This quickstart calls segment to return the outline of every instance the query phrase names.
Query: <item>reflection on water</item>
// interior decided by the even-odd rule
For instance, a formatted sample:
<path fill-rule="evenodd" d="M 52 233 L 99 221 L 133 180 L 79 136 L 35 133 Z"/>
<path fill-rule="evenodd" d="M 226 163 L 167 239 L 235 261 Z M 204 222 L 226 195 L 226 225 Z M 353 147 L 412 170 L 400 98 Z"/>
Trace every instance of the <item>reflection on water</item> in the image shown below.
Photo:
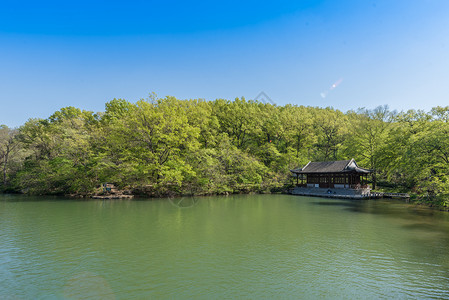
<path fill-rule="evenodd" d="M 187 208 L 191 208 L 199 203 L 200 199 L 201 198 L 195 197 L 180 197 L 178 198 L 169 198 L 168 201 L 174 206 L 182 209 Z"/>
<path fill-rule="evenodd" d="M 0 298 L 25 299 L 49 299 L 212 298 L 449 298 L 449 214 L 409 205 L 399 201 L 370 200 L 366 201 L 352 201 L 282 195 L 252 195 L 244 196 L 163 199 L 144 201 L 83 201 L 52 198 L 37 198 L 18 196 L 0 196 Z"/>
<path fill-rule="evenodd" d="M 64 286 L 63 293 L 64 298 L 71 299 L 115 299 L 115 296 L 107 281 L 102 277 L 98 275 L 88 272 L 81 272 L 83 273 L 76 274 L 69 279 Z"/>

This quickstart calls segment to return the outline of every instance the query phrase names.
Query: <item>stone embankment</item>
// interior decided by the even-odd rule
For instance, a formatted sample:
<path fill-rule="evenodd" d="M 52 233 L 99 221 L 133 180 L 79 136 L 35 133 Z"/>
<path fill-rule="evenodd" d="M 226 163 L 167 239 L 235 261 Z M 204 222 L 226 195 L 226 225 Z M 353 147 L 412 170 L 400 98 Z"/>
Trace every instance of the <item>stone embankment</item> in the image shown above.
<path fill-rule="evenodd" d="M 105 183 L 107 184 L 102 184 L 102 191 L 99 192 L 91 196 L 91 198 L 96 199 L 131 199 L 135 197 L 128 191 L 125 191 L 117 189 L 114 184 L 109 184 Z"/>

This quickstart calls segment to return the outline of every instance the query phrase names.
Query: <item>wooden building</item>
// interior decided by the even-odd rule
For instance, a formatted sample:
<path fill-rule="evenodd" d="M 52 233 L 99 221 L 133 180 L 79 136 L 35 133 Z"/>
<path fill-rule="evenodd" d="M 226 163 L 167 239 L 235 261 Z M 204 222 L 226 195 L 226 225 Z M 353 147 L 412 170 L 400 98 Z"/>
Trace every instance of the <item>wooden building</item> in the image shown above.
<path fill-rule="evenodd" d="M 367 182 L 368 182 L 368 176 L 372 171 L 358 166 L 354 159 L 349 160 L 320 162 L 310 162 L 300 169 L 291 170 L 292 174 L 296 177 L 296 183 L 298 187 L 313 188 L 351 189 L 369 189 Z"/>

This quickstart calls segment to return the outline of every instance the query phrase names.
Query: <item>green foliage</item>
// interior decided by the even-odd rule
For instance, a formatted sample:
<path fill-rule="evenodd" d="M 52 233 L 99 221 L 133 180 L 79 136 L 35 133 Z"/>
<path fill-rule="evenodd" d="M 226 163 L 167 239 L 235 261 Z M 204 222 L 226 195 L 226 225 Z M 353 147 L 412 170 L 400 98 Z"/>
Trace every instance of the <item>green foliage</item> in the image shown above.
<path fill-rule="evenodd" d="M 449 195 L 449 107 L 435 107 L 428 114 L 422 111 L 392 112 L 385 106 L 371 110 L 361 109 L 345 113 L 329 108 L 319 108 L 290 105 L 278 106 L 238 98 L 233 101 L 218 99 L 214 101 L 196 100 L 179 100 L 173 97 L 158 98 L 153 94 L 147 99 L 132 103 L 122 99 L 115 99 L 105 104 L 105 112 L 95 114 L 72 107 L 63 108 L 46 119 L 31 119 L 18 129 L 10 129 L 5 126 L 0 126 L 0 167 L 2 171 L 1 189 L 38 194 L 68 194 L 89 195 L 105 181 L 147 195 L 200 194 L 221 194 L 243 192 L 261 192 L 278 189 L 291 182 L 289 169 L 300 167 L 312 160 L 356 159 L 360 165 L 374 170 L 379 183 L 415 192 L 419 199 L 447 208 Z"/>
<path fill-rule="evenodd" d="M 343 141 L 348 128 L 347 123 L 347 117 L 342 112 L 329 108 L 315 111 L 314 122 L 314 126 L 317 133 L 317 141 L 315 144 L 315 152 L 314 157 L 318 160 L 322 161 L 331 160 L 337 160 L 341 158 L 340 150 L 341 150 Z"/>
<path fill-rule="evenodd" d="M 21 165 L 22 158 L 24 154 L 20 142 L 17 138 L 18 131 L 14 129 L 11 129 L 4 125 L 0 125 L 0 168 L 1 172 L 0 181 L 0 190 L 8 190 L 9 180 L 10 182 L 10 177 L 20 169 Z"/>

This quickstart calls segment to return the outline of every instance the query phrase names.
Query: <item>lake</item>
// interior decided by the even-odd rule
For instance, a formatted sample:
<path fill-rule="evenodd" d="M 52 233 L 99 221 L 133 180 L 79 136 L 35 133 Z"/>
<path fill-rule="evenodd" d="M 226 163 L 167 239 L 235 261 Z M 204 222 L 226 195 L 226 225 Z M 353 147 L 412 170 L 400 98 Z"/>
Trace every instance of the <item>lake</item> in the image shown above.
<path fill-rule="evenodd" d="M 30 197 L 15 195 L 0 195 L 0 299 L 149 299 L 173 298 L 208 299 L 261 298 L 306 299 L 327 298 L 331 299 L 426 298 L 449 298 L 449 214 L 407 204 L 402 201 L 370 200 L 341 200 L 284 195 L 248 195 L 123 201 L 117 200 L 87 201 L 50 197 Z"/>

